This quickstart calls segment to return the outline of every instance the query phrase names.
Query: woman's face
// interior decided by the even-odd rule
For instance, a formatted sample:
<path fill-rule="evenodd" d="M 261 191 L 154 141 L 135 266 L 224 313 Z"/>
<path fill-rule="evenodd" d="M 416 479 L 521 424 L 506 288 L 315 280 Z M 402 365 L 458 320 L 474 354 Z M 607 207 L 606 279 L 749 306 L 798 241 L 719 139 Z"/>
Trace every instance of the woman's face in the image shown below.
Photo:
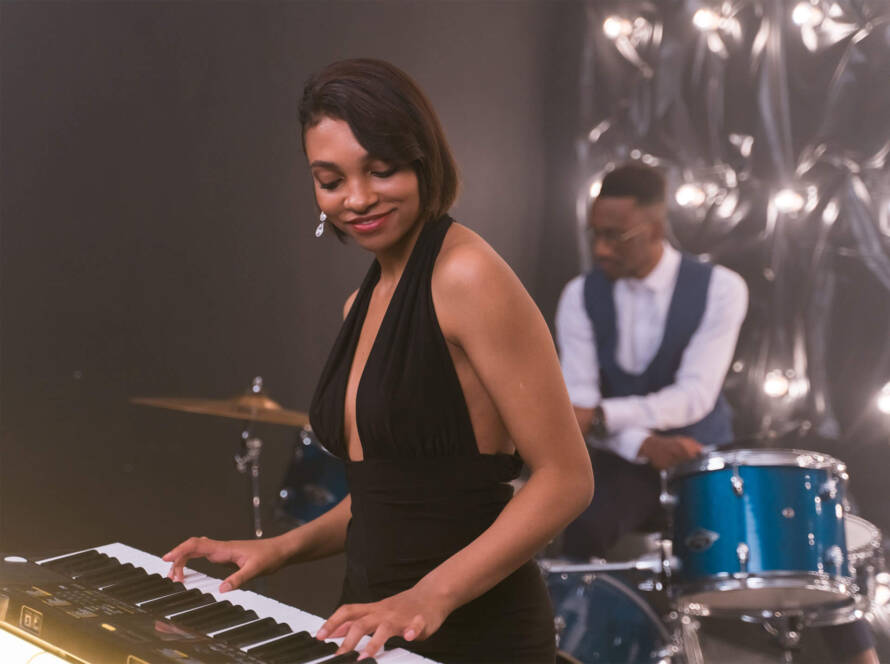
<path fill-rule="evenodd" d="M 325 117 L 305 132 L 306 152 L 313 178 L 317 203 L 330 222 L 356 241 L 361 246 L 372 251 L 384 251 L 399 242 L 416 224 L 420 211 L 420 198 L 417 175 L 408 165 L 399 168 L 369 154 L 356 139 L 347 123 L 342 120 Z"/>

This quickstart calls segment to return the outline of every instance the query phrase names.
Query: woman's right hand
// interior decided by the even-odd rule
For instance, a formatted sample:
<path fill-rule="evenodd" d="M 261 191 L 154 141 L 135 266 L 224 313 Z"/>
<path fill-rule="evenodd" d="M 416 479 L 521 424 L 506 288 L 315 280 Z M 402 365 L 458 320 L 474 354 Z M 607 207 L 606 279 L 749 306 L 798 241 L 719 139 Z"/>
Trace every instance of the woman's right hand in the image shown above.
<path fill-rule="evenodd" d="M 214 563 L 231 563 L 238 566 L 238 571 L 225 578 L 219 588 L 220 593 L 238 588 L 244 583 L 257 575 L 277 570 L 286 562 L 288 555 L 280 538 L 252 540 L 217 541 L 204 537 L 192 537 L 180 544 L 163 556 L 163 560 L 171 562 L 172 566 L 167 576 L 174 581 L 182 581 L 184 577 L 183 569 L 188 560 L 202 557 Z"/>

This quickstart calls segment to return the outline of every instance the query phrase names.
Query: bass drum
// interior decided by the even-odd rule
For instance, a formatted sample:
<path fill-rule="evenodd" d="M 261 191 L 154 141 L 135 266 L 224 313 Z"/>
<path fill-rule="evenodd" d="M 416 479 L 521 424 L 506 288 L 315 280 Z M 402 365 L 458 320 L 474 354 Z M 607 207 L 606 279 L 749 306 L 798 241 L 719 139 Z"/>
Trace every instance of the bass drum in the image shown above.
<path fill-rule="evenodd" d="M 554 609 L 556 625 L 558 654 L 557 661 L 566 664 L 645 664 L 668 661 L 676 650 L 669 631 L 646 601 L 630 587 L 613 574 L 593 571 L 566 573 L 545 573 L 545 579 Z"/>

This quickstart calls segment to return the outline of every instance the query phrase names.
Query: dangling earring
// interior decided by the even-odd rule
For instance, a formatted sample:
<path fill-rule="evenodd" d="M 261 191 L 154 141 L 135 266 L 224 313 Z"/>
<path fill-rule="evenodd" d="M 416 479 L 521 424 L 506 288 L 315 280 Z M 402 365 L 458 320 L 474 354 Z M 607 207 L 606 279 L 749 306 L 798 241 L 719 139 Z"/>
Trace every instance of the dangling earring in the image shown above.
<path fill-rule="evenodd" d="M 315 237 L 320 238 L 324 234 L 325 228 L 325 222 L 327 218 L 326 213 L 322 211 L 319 216 L 319 223 L 315 230 Z"/>

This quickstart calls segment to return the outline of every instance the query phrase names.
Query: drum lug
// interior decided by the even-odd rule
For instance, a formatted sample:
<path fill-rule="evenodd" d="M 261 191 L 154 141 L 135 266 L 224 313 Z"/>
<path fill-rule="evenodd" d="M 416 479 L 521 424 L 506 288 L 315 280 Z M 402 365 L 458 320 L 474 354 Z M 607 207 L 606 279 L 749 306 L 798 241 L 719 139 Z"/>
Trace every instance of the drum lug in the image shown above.
<path fill-rule="evenodd" d="M 833 500 L 837 498 L 838 492 L 839 482 L 838 478 L 832 477 L 822 485 L 819 495 L 822 500 Z"/>
<path fill-rule="evenodd" d="M 737 547 L 736 551 L 739 563 L 741 574 L 747 574 L 747 568 L 749 556 L 749 548 L 747 544 L 743 542 L 740 542 Z"/>
<path fill-rule="evenodd" d="M 844 555 L 842 549 L 837 545 L 833 545 L 826 550 L 825 557 L 826 562 L 834 566 L 836 571 L 840 570 L 844 561 Z"/>
<path fill-rule="evenodd" d="M 730 481 L 734 492 L 737 496 L 741 497 L 744 492 L 744 482 L 739 473 L 738 467 L 734 465 L 732 468 L 732 475 Z"/>
<path fill-rule="evenodd" d="M 678 499 L 676 495 L 670 492 L 668 485 L 668 480 L 667 471 L 661 469 L 660 474 L 660 478 L 661 490 L 659 496 L 659 501 L 661 506 L 666 509 L 671 510 L 676 506 Z"/>

